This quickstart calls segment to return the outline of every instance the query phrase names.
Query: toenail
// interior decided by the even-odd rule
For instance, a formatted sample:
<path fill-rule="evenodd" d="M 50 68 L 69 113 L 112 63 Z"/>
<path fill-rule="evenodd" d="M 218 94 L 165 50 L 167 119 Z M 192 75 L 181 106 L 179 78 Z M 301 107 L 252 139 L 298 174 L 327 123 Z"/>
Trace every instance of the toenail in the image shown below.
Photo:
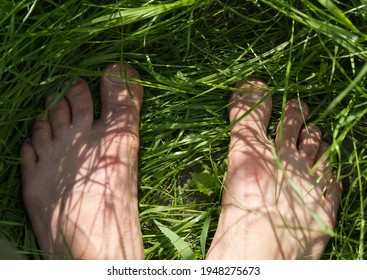
<path fill-rule="evenodd" d="M 46 100 L 46 104 L 48 105 L 52 103 L 53 103 L 53 102 L 56 98 L 54 94 L 53 94 L 49 96 L 48 96 Z"/>
<path fill-rule="evenodd" d="M 65 81 L 64 82 L 61 87 L 62 91 L 63 90 L 67 89 L 76 84 L 82 81 L 82 79 L 78 77 L 77 77 L 73 79 L 69 79 Z"/>
<path fill-rule="evenodd" d="M 300 100 L 291 100 L 290 103 L 291 106 L 296 109 L 304 111 L 308 110 L 308 107 L 306 103 Z"/>
<path fill-rule="evenodd" d="M 259 100 L 267 93 L 267 85 L 263 82 L 260 80 L 255 79 L 245 82 L 239 82 L 236 84 L 236 88 L 238 88 L 240 97 L 245 99 L 258 101 Z"/>
<path fill-rule="evenodd" d="M 110 82 L 122 85 L 126 84 L 124 83 L 124 79 L 121 77 L 120 72 L 115 72 L 117 73 L 108 72 L 113 75 L 115 76 L 107 76 L 109 77 L 107 78 L 111 81 Z M 118 76 L 120 77 L 115 77 Z"/>
<path fill-rule="evenodd" d="M 44 112 L 41 113 L 35 118 L 40 121 L 44 121 L 47 120 L 47 114 Z"/>
<path fill-rule="evenodd" d="M 127 67 L 122 67 L 122 68 L 118 65 L 112 65 L 106 69 L 106 72 L 109 74 L 108 79 L 113 83 L 115 83 L 121 85 L 125 85 L 127 78 L 139 78 L 136 72 L 131 69 Z"/>
<path fill-rule="evenodd" d="M 321 142 L 319 149 L 320 153 L 324 154 L 328 149 L 329 149 L 330 145 L 324 142 Z"/>
<path fill-rule="evenodd" d="M 316 125 L 312 123 L 310 123 L 309 125 L 308 123 L 307 129 L 312 132 L 318 133 L 322 133 L 321 132 L 320 128 Z"/>
<path fill-rule="evenodd" d="M 53 103 L 58 100 L 60 96 L 58 95 L 60 94 L 54 94 L 56 93 L 49 95 L 46 100 L 46 104 L 49 105 Z"/>

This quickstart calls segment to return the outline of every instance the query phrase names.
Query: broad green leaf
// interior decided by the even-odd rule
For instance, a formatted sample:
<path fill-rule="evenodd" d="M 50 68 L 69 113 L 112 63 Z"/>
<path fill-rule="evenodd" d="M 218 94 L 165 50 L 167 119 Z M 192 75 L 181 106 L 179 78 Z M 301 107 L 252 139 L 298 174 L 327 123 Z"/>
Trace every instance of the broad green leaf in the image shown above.
<path fill-rule="evenodd" d="M 219 187 L 219 183 L 215 176 L 215 175 L 205 172 L 201 172 L 203 173 L 193 173 L 191 174 L 192 178 L 192 185 L 194 185 L 201 192 L 207 195 L 211 195 L 216 188 Z"/>
<path fill-rule="evenodd" d="M 195 260 L 196 258 L 192 250 L 187 242 L 186 242 L 179 236 L 171 230 L 163 225 L 156 221 L 154 221 L 161 231 L 171 242 L 180 254 L 182 260 Z"/>

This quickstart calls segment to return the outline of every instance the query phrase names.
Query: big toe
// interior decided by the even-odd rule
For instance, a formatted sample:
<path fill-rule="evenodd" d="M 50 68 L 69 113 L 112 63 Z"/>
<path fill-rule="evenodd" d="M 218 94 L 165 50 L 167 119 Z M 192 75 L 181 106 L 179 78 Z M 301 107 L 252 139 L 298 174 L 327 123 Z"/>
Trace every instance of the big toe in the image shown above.
<path fill-rule="evenodd" d="M 229 115 L 231 123 L 237 122 L 231 131 L 232 139 L 244 140 L 251 141 L 251 139 L 258 141 L 260 137 L 264 142 L 267 138 L 267 134 L 266 132 L 272 109 L 272 102 L 271 97 L 266 97 L 268 90 L 266 84 L 259 80 L 249 80 L 251 81 L 237 83 L 236 88 L 238 89 L 231 94 L 231 103 L 229 109 Z"/>
<path fill-rule="evenodd" d="M 102 103 L 101 114 L 101 120 L 106 123 L 113 124 L 120 126 L 132 126 L 135 130 L 139 123 L 139 117 L 140 109 L 143 98 L 143 87 L 137 82 L 140 80 L 140 76 L 136 70 L 132 66 L 125 64 L 121 65 L 117 64 L 108 65 L 104 70 L 106 74 L 102 79 L 101 84 L 101 99 Z"/>

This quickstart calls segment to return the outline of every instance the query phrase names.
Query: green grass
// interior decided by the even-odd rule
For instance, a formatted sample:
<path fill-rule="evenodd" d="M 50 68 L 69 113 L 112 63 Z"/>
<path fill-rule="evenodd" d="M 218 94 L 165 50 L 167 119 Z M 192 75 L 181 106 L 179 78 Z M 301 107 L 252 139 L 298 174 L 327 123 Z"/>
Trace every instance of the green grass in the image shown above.
<path fill-rule="evenodd" d="M 1 0 L 0 6 L 0 237 L 15 245 L 20 253 L 31 259 L 37 259 L 41 257 L 22 202 L 18 152 L 21 144 L 31 133 L 32 124 L 36 115 L 45 110 L 44 101 L 47 96 L 60 90 L 60 86 L 65 79 L 79 76 L 88 80 L 94 93 L 97 117 L 99 108 L 98 93 L 99 79 L 106 64 L 118 61 L 131 63 L 141 74 L 146 93 L 141 116 L 141 146 L 139 160 L 140 212 L 146 259 L 162 259 L 203 258 L 215 231 L 220 207 L 220 197 L 225 173 L 230 128 L 227 115 L 228 96 L 236 82 L 249 77 L 258 77 L 267 82 L 271 89 L 274 107 L 268 134 L 273 136 L 284 108 L 284 100 L 299 98 L 308 103 L 312 111 L 310 119 L 323 130 L 323 139 L 331 144 L 329 154 L 338 177 L 345 185 L 335 232 L 323 256 L 324 259 L 366 259 L 367 152 L 366 147 L 367 125 L 367 96 L 366 85 L 367 63 L 367 0 L 336 1 L 234 0 L 173 0 L 169 1 L 127 0 L 116 1 L 36 0 L 9 1 Z"/>

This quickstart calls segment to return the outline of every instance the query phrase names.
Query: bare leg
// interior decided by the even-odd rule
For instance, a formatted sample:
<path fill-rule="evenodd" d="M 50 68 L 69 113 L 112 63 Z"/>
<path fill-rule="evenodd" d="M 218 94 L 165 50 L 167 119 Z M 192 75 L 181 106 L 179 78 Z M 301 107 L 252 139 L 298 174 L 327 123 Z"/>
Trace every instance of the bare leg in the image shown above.
<path fill-rule="evenodd" d="M 94 120 L 92 97 L 88 86 L 84 80 L 79 79 L 67 89 L 65 95 L 57 104 L 52 106 L 48 116 L 40 116 L 35 121 L 32 138 L 21 147 L 23 192 L 25 204 L 34 230 L 41 249 L 52 254 L 54 258 L 70 257 L 85 259 L 143 259 L 143 247 L 138 212 L 137 189 L 137 157 L 139 145 L 138 129 L 140 109 L 143 97 L 143 88 L 138 84 L 129 82 L 127 87 L 126 77 L 139 79 L 138 73 L 130 66 L 111 65 L 104 70 L 116 77 L 103 77 L 101 83 L 101 99 L 102 103 L 101 118 Z"/>
<path fill-rule="evenodd" d="M 219 220 L 218 228 L 207 256 L 208 259 L 316 259 L 320 257 L 330 237 L 326 232 L 335 226 L 341 188 L 341 184 L 334 179 L 330 170 L 326 169 L 326 161 L 318 166 L 316 172 L 311 173 L 310 169 L 327 149 L 327 145 L 321 141 L 321 131 L 314 125 L 304 126 L 304 120 L 309 116 L 309 109 L 305 103 L 292 100 L 287 103 L 283 125 L 278 127 L 275 144 L 267 138 L 266 130 L 272 109 L 272 98 L 268 98 L 233 127 L 231 134 L 228 169 L 222 201 L 222 210 Z M 234 122 L 250 109 L 268 91 L 266 86 L 262 81 L 254 80 L 248 83 L 240 83 L 236 86 L 240 91 L 232 93 L 229 111 L 230 121 Z"/>

